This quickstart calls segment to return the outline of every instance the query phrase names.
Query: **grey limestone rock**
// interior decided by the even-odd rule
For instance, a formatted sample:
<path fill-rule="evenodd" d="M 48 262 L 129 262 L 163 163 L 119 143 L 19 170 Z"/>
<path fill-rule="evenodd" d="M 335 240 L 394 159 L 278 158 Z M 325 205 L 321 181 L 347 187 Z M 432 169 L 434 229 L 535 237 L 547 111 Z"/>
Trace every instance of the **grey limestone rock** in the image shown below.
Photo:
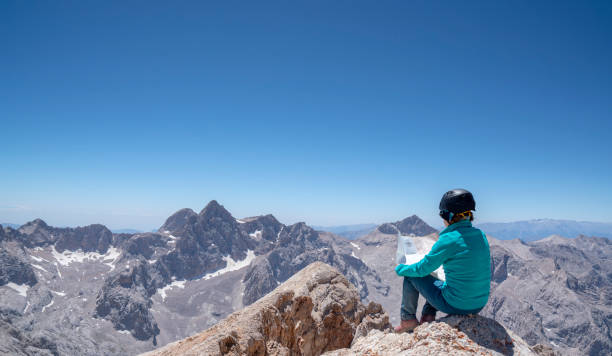
<path fill-rule="evenodd" d="M 21 258 L 12 254 L 7 249 L 0 249 L 0 285 L 4 285 L 10 282 L 12 282 L 19 285 L 24 284 L 31 286 L 35 285 L 37 282 L 36 276 L 31 266 Z"/>
<path fill-rule="evenodd" d="M 381 331 L 374 329 L 365 336 L 356 339 L 350 348 L 324 353 L 328 356 L 380 355 L 400 355 L 404 356 L 417 355 L 503 355 L 532 356 L 539 355 L 526 342 L 494 320 L 480 316 L 449 316 L 433 322 L 423 324 L 417 327 L 413 332 L 400 334 Z"/>

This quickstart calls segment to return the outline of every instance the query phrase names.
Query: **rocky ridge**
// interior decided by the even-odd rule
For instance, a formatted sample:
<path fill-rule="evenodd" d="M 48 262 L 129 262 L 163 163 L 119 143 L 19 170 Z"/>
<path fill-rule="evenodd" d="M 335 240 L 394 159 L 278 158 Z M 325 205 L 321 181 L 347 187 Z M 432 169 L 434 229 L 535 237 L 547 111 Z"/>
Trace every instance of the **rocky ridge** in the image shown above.
<path fill-rule="evenodd" d="M 269 294 L 243 310 L 235 313 L 211 328 L 193 336 L 146 354 L 148 356 L 201 355 L 327 355 L 331 356 L 358 355 L 484 354 L 497 355 L 537 355 L 534 351 L 521 339 L 493 320 L 481 317 L 449 317 L 419 326 L 413 333 L 396 334 L 391 331 L 388 317 L 380 305 L 372 302 L 367 306 L 361 303 L 357 289 L 337 270 L 326 264 L 315 262 L 297 273 Z"/>

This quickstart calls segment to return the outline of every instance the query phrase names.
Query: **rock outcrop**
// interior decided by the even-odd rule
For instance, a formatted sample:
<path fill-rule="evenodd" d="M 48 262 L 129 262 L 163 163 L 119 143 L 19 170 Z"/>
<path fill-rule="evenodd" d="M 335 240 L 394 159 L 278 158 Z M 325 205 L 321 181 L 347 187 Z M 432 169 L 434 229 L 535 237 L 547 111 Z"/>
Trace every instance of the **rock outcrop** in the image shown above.
<path fill-rule="evenodd" d="M 115 329 L 130 331 L 133 336 L 140 340 L 146 340 L 153 337 L 153 344 L 156 344 L 155 336 L 159 333 L 159 328 L 150 310 L 152 303 L 150 298 L 158 288 L 167 284 L 170 279 L 167 272 L 160 263 L 150 264 L 141 260 L 140 263 L 128 270 L 110 276 L 105 282 L 96 299 L 96 306 L 95 315 L 107 319 L 113 323 Z"/>
<path fill-rule="evenodd" d="M 377 288 L 384 289 L 389 287 L 382 286 L 379 276 L 361 260 L 349 254 L 339 253 L 330 242 L 322 238 L 320 233 L 303 223 L 297 223 L 289 226 L 284 226 L 278 233 L 272 250 L 251 264 L 243 281 L 246 287 L 243 301 L 243 305 L 249 305 L 273 289 L 277 284 L 285 281 L 294 274 L 315 261 L 323 262 L 336 268 L 348 278 L 357 288 L 362 299 L 366 299 L 369 294 L 368 284 Z"/>
<path fill-rule="evenodd" d="M 448 316 L 431 323 L 426 323 L 416 328 L 413 333 L 396 334 L 391 330 L 387 315 L 380 305 L 372 302 L 366 306 L 361 303 L 357 290 L 337 269 L 320 262 L 315 262 L 296 274 L 269 294 L 243 310 L 233 314 L 209 329 L 198 334 L 146 354 L 146 356 L 213 355 L 320 355 L 334 356 L 365 355 L 423 355 L 428 354 L 443 355 L 554 355 L 551 348 L 540 345 L 532 348 L 522 339 L 492 319 L 480 316 Z"/>
<path fill-rule="evenodd" d="M 325 353 L 326 356 L 381 355 L 511 355 L 519 356 L 536 355 L 553 355 L 552 350 L 541 345 L 532 348 L 522 339 L 492 319 L 476 315 L 477 316 L 449 316 L 430 323 L 426 323 L 418 327 L 411 333 L 398 334 L 374 330 L 370 331 L 367 336 L 355 340 L 350 349 L 343 349 Z"/>
<path fill-rule="evenodd" d="M 236 261 L 246 259 L 248 250 L 255 250 L 255 243 L 239 225 L 235 218 L 222 206 L 218 202 L 213 200 L 197 215 L 185 213 L 187 217 L 181 226 L 179 218 L 170 218 L 163 229 L 173 227 L 173 230 L 167 230 L 174 236 L 181 236 L 177 239 L 175 249 L 165 257 L 165 261 L 169 268 L 178 279 L 190 279 L 199 277 L 207 273 L 216 271 L 227 266 L 226 256 Z M 174 215 L 180 214 L 181 210 Z"/>
<path fill-rule="evenodd" d="M 361 303 L 358 291 L 339 271 L 321 262 L 315 262 L 300 271 L 270 293 L 250 306 L 229 316 L 211 328 L 191 337 L 146 354 L 147 356 L 178 355 L 287 355 L 293 354 L 308 355 L 319 355 L 327 351 L 349 347 L 356 335 L 365 335 L 372 329 L 385 331 L 390 329 L 388 317 L 378 304 L 370 303 L 367 307 Z"/>
<path fill-rule="evenodd" d="M 37 282 L 36 276 L 30 265 L 19 257 L 10 253 L 6 250 L 0 248 L 0 286 L 11 282 L 19 285 L 23 284 L 31 286 L 35 285 Z"/>

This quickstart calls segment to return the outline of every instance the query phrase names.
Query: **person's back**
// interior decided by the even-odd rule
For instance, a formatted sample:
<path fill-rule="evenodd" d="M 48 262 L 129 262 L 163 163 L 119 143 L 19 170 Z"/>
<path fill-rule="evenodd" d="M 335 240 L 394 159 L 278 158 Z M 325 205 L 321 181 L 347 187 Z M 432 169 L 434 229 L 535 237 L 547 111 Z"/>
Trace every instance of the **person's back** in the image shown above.
<path fill-rule="evenodd" d="M 466 189 L 455 189 L 445 193 L 440 202 L 440 216 L 447 227 L 441 232 L 438 240 L 421 260 L 412 264 L 398 264 L 395 270 L 398 276 L 404 276 L 402 295 L 402 303 L 400 311 L 401 323 L 394 329 L 398 332 L 413 330 L 419 323 L 416 313 L 419 295 L 423 296 L 426 300 L 422 310 L 421 322 L 433 321 L 438 310 L 448 314 L 477 314 L 487 303 L 490 290 L 490 255 L 488 242 L 485 235 L 478 229 L 473 227 L 471 222 L 474 218 L 472 211 L 476 209 L 474 196 Z M 444 269 L 445 281 L 438 280 L 430 274 L 442 265 Z"/>
<path fill-rule="evenodd" d="M 439 242 L 449 245 L 449 257 L 443 263 L 446 281 L 442 289 L 442 293 L 447 302 L 457 308 L 468 310 L 483 307 L 487 302 L 490 290 L 490 257 L 489 246 L 485 235 L 481 230 L 474 228 L 469 220 L 462 220 L 449 226 L 440 233 Z"/>

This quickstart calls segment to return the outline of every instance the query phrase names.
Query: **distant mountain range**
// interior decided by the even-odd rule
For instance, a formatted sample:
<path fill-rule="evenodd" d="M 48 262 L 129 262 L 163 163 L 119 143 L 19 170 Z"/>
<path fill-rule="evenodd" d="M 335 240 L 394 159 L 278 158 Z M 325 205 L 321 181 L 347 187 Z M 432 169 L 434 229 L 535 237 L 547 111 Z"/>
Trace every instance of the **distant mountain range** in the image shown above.
<path fill-rule="evenodd" d="M 417 249 L 429 250 L 438 238 L 437 231 L 415 215 L 399 221 L 382 224 L 360 238 L 352 240 L 299 223 L 285 226 L 270 215 L 236 219 L 220 204 L 213 200 L 198 213 L 190 209 L 181 209 L 168 218 L 158 231 L 132 234 L 112 232 L 104 226 L 97 224 L 74 228 L 51 227 L 39 218 L 16 228 L 0 227 L 0 354 L 23 355 L 38 354 L 131 355 L 156 348 L 209 328 L 231 313 L 251 305 L 311 263 L 319 261 L 337 268 L 358 291 L 358 297 L 365 303 L 373 301 L 382 305 L 394 324 L 398 323 L 402 279 L 394 273 L 397 233 L 413 236 Z M 571 239 L 554 236 L 534 242 L 495 239 L 499 236 L 483 224 L 489 238 L 492 260 L 492 287 L 489 302 L 480 314 L 500 322 L 532 345 L 541 342 L 567 354 L 612 355 L 610 332 L 612 286 L 612 239 L 582 236 Z M 593 230 L 579 232 L 584 236 Z"/>
<path fill-rule="evenodd" d="M 612 238 L 612 223 L 567 220 L 547 219 L 534 219 L 531 220 L 500 223 L 493 222 L 474 224 L 488 234 L 499 239 L 506 240 L 518 238 L 526 242 L 535 241 L 553 235 L 557 235 L 569 238 L 574 238 L 582 235 Z M 326 231 L 353 240 L 370 233 L 377 228 L 377 224 L 357 224 L 353 225 L 323 226 L 313 226 L 313 228 L 319 231 Z"/>
<path fill-rule="evenodd" d="M 123 233 L 129 234 L 142 233 L 146 231 L 135 229 L 128 228 L 124 228 L 122 229 L 110 229 L 112 233 L 120 234 Z M 23 225 L 20 224 L 8 223 L 0 223 L 0 226 L 5 227 L 9 227 L 13 229 L 20 229 L 18 228 Z M 156 229 L 152 230 L 149 231 L 151 232 L 155 232 L 158 230 Z"/>
<path fill-rule="evenodd" d="M 21 225 L 12 223 L 0 223 L 1 226 L 5 227 L 9 227 L 14 229 L 18 229 Z"/>
<path fill-rule="evenodd" d="M 488 235 L 505 240 L 518 238 L 526 242 L 538 240 L 553 235 L 557 235 L 569 238 L 574 238 L 582 235 L 612 238 L 612 223 L 591 222 L 567 220 L 543 219 L 532 220 L 503 223 L 489 223 L 475 224 Z"/>
<path fill-rule="evenodd" d="M 548 219 L 534 219 L 529 220 L 499 223 L 499 222 L 478 223 L 474 225 L 487 233 L 487 234 L 499 239 L 506 240 L 518 238 L 526 242 L 535 241 L 553 235 L 557 235 L 569 238 L 574 238 L 582 235 L 612 238 L 612 223 L 568 220 Z M 337 225 L 329 226 L 319 226 L 313 225 L 312 228 L 318 231 L 324 231 L 353 240 L 366 235 L 375 230 L 380 225 L 372 223 L 365 223 L 363 224 Z M 124 233 L 131 234 L 147 232 L 157 232 L 157 229 L 147 230 L 147 231 L 129 228 L 111 229 L 112 232 L 117 234 Z M 0 223 L 3 227 L 10 227 L 17 230 L 21 225 L 12 223 Z"/>

